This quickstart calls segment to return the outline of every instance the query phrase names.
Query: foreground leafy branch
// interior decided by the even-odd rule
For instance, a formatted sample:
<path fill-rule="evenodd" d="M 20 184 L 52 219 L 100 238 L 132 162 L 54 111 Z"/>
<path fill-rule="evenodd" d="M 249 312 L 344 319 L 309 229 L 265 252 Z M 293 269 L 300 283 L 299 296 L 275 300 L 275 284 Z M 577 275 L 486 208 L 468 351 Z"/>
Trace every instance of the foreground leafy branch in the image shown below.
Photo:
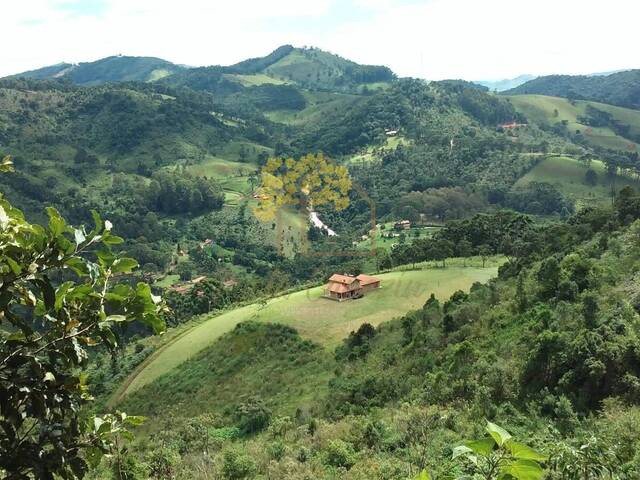
<path fill-rule="evenodd" d="M 112 447 L 111 439 L 124 431 L 126 426 L 138 424 L 141 419 L 120 414 L 88 419 L 82 412 L 82 406 L 91 399 L 82 370 L 88 358 L 87 348 L 102 344 L 112 350 L 117 344 L 114 327 L 136 321 L 141 322 L 157 333 L 164 331 L 161 300 L 153 296 L 148 285 L 141 283 L 133 286 L 115 281 L 138 266 L 135 260 L 115 255 L 110 247 L 123 241 L 112 233 L 110 222 L 104 221 L 93 211 L 94 226 L 91 231 L 70 227 L 54 208 L 47 208 L 49 221 L 46 227 L 29 223 L 21 212 L 0 196 L 0 476 L 8 479 L 39 478 L 79 478 Z M 10 171 L 10 164 L 4 159 L 2 171 Z"/>
<path fill-rule="evenodd" d="M 484 439 L 467 442 L 463 445 L 456 447 L 453 452 L 453 458 L 467 459 L 473 476 L 462 477 L 462 479 L 503 480 L 541 480 L 545 472 L 540 464 L 548 459 L 525 444 L 516 442 L 506 430 L 488 421 L 486 430 L 489 435 Z"/>

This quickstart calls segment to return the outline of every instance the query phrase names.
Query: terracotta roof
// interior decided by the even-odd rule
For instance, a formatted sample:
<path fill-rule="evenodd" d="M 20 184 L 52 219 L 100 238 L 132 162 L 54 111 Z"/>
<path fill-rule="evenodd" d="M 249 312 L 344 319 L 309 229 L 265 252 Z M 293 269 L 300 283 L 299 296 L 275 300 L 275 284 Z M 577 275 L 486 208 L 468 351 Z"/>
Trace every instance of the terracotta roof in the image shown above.
<path fill-rule="evenodd" d="M 375 277 L 363 274 L 361 274 L 356 277 L 359 281 L 362 286 L 365 286 L 373 283 L 377 283 L 381 280 Z"/>
<path fill-rule="evenodd" d="M 333 282 L 348 285 L 352 283 L 356 280 L 356 277 L 354 277 L 347 275 L 334 274 L 329 278 L 329 282 Z"/>
<path fill-rule="evenodd" d="M 348 286 L 340 283 L 334 282 L 329 282 L 326 287 L 330 292 L 337 293 L 343 293 L 348 292 L 353 289 Z"/>

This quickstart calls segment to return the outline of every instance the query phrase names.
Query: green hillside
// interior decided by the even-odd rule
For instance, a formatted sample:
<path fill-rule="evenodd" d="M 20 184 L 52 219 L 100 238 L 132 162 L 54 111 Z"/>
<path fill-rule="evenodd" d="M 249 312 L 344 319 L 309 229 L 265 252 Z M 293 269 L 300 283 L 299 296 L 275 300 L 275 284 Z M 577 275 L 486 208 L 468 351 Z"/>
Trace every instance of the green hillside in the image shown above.
<path fill-rule="evenodd" d="M 626 152 L 640 152 L 640 111 L 593 102 L 579 100 L 571 101 L 563 98 L 540 95 L 515 95 L 508 98 L 517 110 L 532 122 L 552 127 L 566 127 L 566 131 L 589 144 L 600 147 L 619 150 Z M 594 118 L 600 112 L 605 112 L 604 118 L 599 121 Z"/>
<path fill-rule="evenodd" d="M 400 271 L 378 275 L 382 282 L 382 288 L 367 294 L 362 300 L 339 303 L 322 298 L 323 286 L 301 291 L 270 300 L 265 304 L 254 304 L 239 308 L 218 316 L 203 319 L 182 335 L 159 348 L 152 358 L 126 382 L 126 389 L 118 393 L 118 397 L 125 396 L 134 392 L 170 371 L 195 354 L 211 345 L 216 339 L 239 323 L 247 320 L 280 323 L 294 327 L 305 338 L 321 344 L 333 347 L 347 334 L 365 322 L 375 325 L 401 315 L 408 310 L 419 307 L 430 293 L 434 293 L 438 298 L 445 299 L 458 290 L 466 290 L 476 281 L 483 282 L 496 275 L 497 267 L 471 267 L 451 266 L 445 269 L 431 268 L 420 270 Z"/>
<path fill-rule="evenodd" d="M 616 192 L 628 185 L 638 189 L 640 185 L 638 179 L 629 176 L 615 175 L 612 179 L 608 174 L 605 166 L 601 161 L 594 160 L 587 163 L 573 158 L 560 156 L 551 156 L 543 160 L 515 183 L 514 188 L 521 188 L 532 182 L 546 182 L 552 184 L 567 197 L 576 202 L 578 208 L 611 202 L 612 191 Z M 597 176 L 594 184 L 588 184 L 585 175 L 590 168 Z"/>
<path fill-rule="evenodd" d="M 550 75 L 536 78 L 503 93 L 510 95 L 532 94 L 563 97 L 569 99 L 579 99 L 605 103 L 618 106 L 636 109 L 640 108 L 640 70 L 636 69 L 613 73 L 608 75 L 577 76 L 563 75 Z"/>
<path fill-rule="evenodd" d="M 131 454 L 152 469 L 155 464 L 149 449 L 158 449 L 176 473 L 204 479 L 213 471 L 229 478 L 235 471 L 297 479 L 314 472 L 338 478 L 368 478 L 385 466 L 391 479 L 411 478 L 424 467 L 436 478 L 473 472 L 475 466 L 451 457 L 452 446 L 482 435 L 482 417 L 503 426 L 555 462 L 543 460 L 540 472 L 552 476 L 577 469 L 576 461 L 584 452 L 601 451 L 601 441 L 607 445 L 607 454 L 588 459 L 587 464 L 621 473 L 620 478 L 631 479 L 639 472 L 640 416 L 634 389 L 640 375 L 638 349 L 638 290 L 633 284 L 638 264 L 638 211 L 616 224 L 640 201 L 637 195 L 623 197 L 615 206 L 573 217 L 570 222 L 537 227 L 534 234 L 513 239 L 523 243 L 519 255 L 501 268 L 497 280 L 473 286 L 468 293 L 457 292 L 445 302 L 429 297 L 427 287 L 413 311 L 375 327 L 357 323 L 331 355 L 316 342 L 304 340 L 309 335 L 271 322 L 270 302 L 264 309 L 265 317 L 248 317 L 249 322 L 233 326 L 202 348 L 195 347 L 185 362 L 129 395 L 122 404 L 129 411 L 149 415 L 149 422 L 139 431 L 140 439 L 131 446 Z M 148 359 L 172 358 L 161 348 Z M 194 468 L 212 457 L 205 474 Z M 299 324 L 302 328 L 308 312 L 302 307 Z M 347 304 L 361 308 L 367 298 Z M 283 309 L 276 316 L 287 318 Z"/>
<path fill-rule="evenodd" d="M 62 64 L 21 73 L 13 76 L 20 78 L 48 79 L 59 78 L 65 78 L 79 85 L 89 86 L 112 82 L 140 81 L 145 82 L 154 81 L 184 69 L 185 68 L 158 58 L 148 57 L 113 56 L 94 61 L 75 64 Z"/>

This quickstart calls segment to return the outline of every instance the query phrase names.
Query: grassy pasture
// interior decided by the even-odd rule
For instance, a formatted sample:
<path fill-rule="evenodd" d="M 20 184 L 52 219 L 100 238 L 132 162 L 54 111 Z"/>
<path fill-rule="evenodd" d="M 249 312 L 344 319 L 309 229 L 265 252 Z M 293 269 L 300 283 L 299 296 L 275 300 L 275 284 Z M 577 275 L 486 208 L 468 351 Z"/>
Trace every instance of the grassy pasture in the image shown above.
<path fill-rule="evenodd" d="M 539 95 L 517 95 L 507 97 L 518 111 L 522 113 L 534 123 L 552 125 L 566 120 L 568 130 L 573 133 L 580 131 L 587 141 L 593 145 L 627 151 L 640 151 L 640 148 L 637 143 L 619 135 L 609 127 L 590 127 L 579 122 L 578 117 L 586 115 L 586 106 L 590 105 L 600 110 L 608 112 L 618 122 L 625 125 L 629 125 L 631 134 L 640 134 L 640 111 L 593 102 L 583 101 L 570 102 L 563 98 Z"/>
<path fill-rule="evenodd" d="M 547 182 L 552 184 L 567 197 L 575 201 L 578 208 L 592 204 L 601 204 L 611 200 L 611 180 L 607 177 L 604 164 L 599 161 L 594 161 L 588 166 L 584 163 L 572 158 L 561 156 L 554 156 L 543 160 L 530 171 L 518 180 L 514 186 L 514 189 L 532 182 Z M 640 188 L 640 181 L 627 177 L 616 175 L 614 183 L 617 191 L 626 185 L 630 185 L 636 188 Z M 598 183 L 594 186 L 586 185 L 585 180 L 585 174 L 589 167 L 598 174 Z"/>
<path fill-rule="evenodd" d="M 261 73 L 248 75 L 236 74 L 225 74 L 224 76 L 229 79 L 237 82 L 241 84 L 246 87 L 257 86 L 265 84 L 270 84 L 279 85 L 287 83 L 287 82 L 281 79 L 277 78 Z"/>
<path fill-rule="evenodd" d="M 442 301 L 458 290 L 468 290 L 474 282 L 484 282 L 495 276 L 500 259 L 496 259 L 484 268 L 477 266 L 462 267 L 460 262 L 453 262 L 446 268 L 437 268 L 425 265 L 419 270 L 401 270 L 380 274 L 382 285 L 380 289 L 367 293 L 363 299 L 338 303 L 322 297 L 323 287 L 316 287 L 275 298 L 267 302 L 248 305 L 216 316 L 204 317 L 190 329 L 185 329 L 178 335 L 174 335 L 150 357 L 132 376 L 121 391 L 115 395 L 117 399 L 129 394 L 152 382 L 209 346 L 223 334 L 231 330 L 240 322 L 248 320 L 286 324 L 296 328 L 302 336 L 331 348 L 336 346 L 345 336 L 365 322 L 376 325 L 404 314 L 409 310 L 421 307 L 432 292 Z"/>
<path fill-rule="evenodd" d="M 411 243 L 414 239 L 429 237 L 441 227 L 431 227 L 413 228 L 409 230 L 395 231 L 393 228 L 393 222 L 385 224 L 385 230 L 377 229 L 375 241 L 375 247 L 386 251 L 390 251 L 393 245 L 399 243 L 400 241 L 399 237 L 385 238 L 381 237 L 382 234 L 387 234 L 391 232 L 399 234 L 404 233 L 406 237 L 406 243 Z M 359 250 L 370 250 L 372 246 L 372 242 L 371 237 L 365 240 L 359 241 L 356 247 Z"/>

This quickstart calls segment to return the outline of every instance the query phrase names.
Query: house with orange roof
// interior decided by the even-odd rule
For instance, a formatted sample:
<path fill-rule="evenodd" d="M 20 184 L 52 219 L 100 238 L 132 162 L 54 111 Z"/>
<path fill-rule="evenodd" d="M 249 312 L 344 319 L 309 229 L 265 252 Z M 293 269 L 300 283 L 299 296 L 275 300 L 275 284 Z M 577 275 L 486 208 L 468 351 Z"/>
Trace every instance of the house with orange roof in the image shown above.
<path fill-rule="evenodd" d="M 380 287 L 380 280 L 375 277 L 362 274 L 357 276 L 334 274 L 333 273 L 325 287 L 325 297 L 334 300 L 341 301 L 351 299 L 361 298 L 365 292 Z"/>

